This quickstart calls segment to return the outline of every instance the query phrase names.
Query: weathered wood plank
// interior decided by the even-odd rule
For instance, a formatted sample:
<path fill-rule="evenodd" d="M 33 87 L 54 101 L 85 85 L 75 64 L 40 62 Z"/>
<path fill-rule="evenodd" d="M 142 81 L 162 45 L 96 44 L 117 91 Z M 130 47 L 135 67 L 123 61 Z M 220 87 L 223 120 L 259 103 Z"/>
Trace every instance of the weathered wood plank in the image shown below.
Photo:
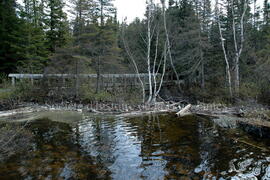
<path fill-rule="evenodd" d="M 102 74 L 101 77 L 103 84 L 104 87 L 129 87 L 134 85 L 135 86 L 139 86 L 141 85 L 139 81 L 138 80 L 138 76 L 140 76 L 146 86 L 146 90 L 147 90 L 149 82 L 148 81 L 148 73 L 143 73 L 139 74 Z M 76 78 L 76 74 L 9 74 L 8 77 L 12 79 L 12 83 L 15 87 L 16 79 L 22 80 L 23 79 L 30 79 L 32 84 L 34 83 L 34 80 L 38 80 L 40 79 L 47 78 L 48 84 L 55 79 L 60 79 L 64 87 L 66 83 L 66 80 Z M 86 81 L 92 80 L 96 80 L 97 76 L 96 74 L 78 74 L 79 78 L 90 79 Z M 163 84 L 167 86 L 174 86 L 176 82 L 172 81 L 163 81 Z M 157 79 L 161 78 L 160 77 L 160 74 L 158 74 Z"/>
<path fill-rule="evenodd" d="M 46 77 L 59 77 L 63 78 L 64 77 L 69 78 L 73 78 L 77 75 L 73 74 L 9 74 L 8 77 L 13 78 L 20 79 L 24 79 L 24 78 L 28 79 L 32 78 L 34 79 L 38 79 Z M 143 77 L 148 77 L 148 74 L 144 73 L 140 74 L 106 74 L 102 74 L 101 77 L 106 78 L 138 78 L 138 76 Z M 97 75 L 95 74 L 78 74 L 78 76 L 88 78 L 97 78 Z"/>

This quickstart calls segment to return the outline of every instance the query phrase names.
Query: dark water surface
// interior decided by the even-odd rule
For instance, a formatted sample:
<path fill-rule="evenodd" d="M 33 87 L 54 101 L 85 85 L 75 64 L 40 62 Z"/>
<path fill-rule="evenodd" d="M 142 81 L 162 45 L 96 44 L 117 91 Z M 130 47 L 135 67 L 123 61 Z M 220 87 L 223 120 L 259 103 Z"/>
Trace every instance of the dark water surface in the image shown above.
<path fill-rule="evenodd" d="M 173 115 L 151 115 L 142 117 L 132 118 L 97 116 L 78 114 L 66 114 L 62 112 L 46 114 L 36 120 L 31 121 L 26 127 L 34 135 L 29 151 L 19 153 L 0 163 L 0 179 L 107 179 L 126 180 L 149 179 L 153 180 L 164 179 L 270 179 L 270 154 L 268 150 L 269 140 L 255 139 L 240 130 L 220 128 L 207 118 L 193 116 L 178 118 Z"/>

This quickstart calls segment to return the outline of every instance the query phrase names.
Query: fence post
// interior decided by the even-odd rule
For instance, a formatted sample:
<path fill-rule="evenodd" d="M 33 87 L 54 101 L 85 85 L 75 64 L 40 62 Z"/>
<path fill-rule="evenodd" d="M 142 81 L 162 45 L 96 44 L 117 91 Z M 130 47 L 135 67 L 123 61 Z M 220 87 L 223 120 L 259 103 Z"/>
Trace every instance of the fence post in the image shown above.
<path fill-rule="evenodd" d="M 12 86 L 15 86 L 16 81 L 15 83 L 15 77 L 12 77 Z"/>

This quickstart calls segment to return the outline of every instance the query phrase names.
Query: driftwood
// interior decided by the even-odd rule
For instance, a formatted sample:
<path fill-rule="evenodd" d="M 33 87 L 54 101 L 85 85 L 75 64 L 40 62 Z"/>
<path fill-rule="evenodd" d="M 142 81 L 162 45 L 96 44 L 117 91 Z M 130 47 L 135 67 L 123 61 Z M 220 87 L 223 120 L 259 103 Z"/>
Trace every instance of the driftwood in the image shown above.
<path fill-rule="evenodd" d="M 165 113 L 169 113 L 173 112 L 171 110 L 167 110 L 163 109 L 165 110 L 151 111 L 135 111 L 126 113 L 122 113 L 114 116 L 119 117 L 134 117 L 147 115 L 152 114 L 158 114 L 156 115 Z"/>
<path fill-rule="evenodd" d="M 242 140 L 238 138 L 232 138 L 234 141 L 242 143 L 255 148 L 259 149 L 263 151 L 269 151 L 269 149 L 255 144 L 248 142 L 244 140 Z"/>
<path fill-rule="evenodd" d="M 178 112 L 177 111 L 176 115 L 182 117 L 188 115 L 189 115 L 191 114 L 190 110 L 192 106 L 193 105 L 189 104 L 187 106 L 182 109 Z"/>
<path fill-rule="evenodd" d="M 39 110 L 34 108 L 26 107 L 27 108 L 22 108 L 11 110 L 4 111 L 0 111 L 0 118 L 5 117 L 13 116 L 16 115 L 20 115 L 30 113 L 39 111 Z M 44 109 L 40 109 L 40 111 L 42 110 Z"/>

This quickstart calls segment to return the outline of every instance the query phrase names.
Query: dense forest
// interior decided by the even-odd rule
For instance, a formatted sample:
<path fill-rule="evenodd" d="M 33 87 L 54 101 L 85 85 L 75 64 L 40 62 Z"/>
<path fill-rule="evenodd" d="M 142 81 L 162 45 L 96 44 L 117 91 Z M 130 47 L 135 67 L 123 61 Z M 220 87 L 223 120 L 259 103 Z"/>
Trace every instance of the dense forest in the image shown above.
<path fill-rule="evenodd" d="M 270 103 L 270 2 L 266 0 L 243 0 L 174 0 L 155 2 L 148 0 L 146 4 L 146 10 L 144 19 L 136 19 L 130 23 L 117 21 L 117 10 L 113 5 L 112 0 L 25 0 L 21 3 L 11 0 L 0 0 L 0 66 L 1 72 L 5 74 L 14 73 L 23 73 L 40 74 L 51 73 L 62 74 L 67 73 L 76 74 L 97 73 L 96 93 L 103 91 L 99 75 L 107 73 L 149 73 L 149 92 L 146 96 L 149 102 L 155 101 L 160 92 L 162 83 L 156 83 L 168 79 L 175 79 L 178 91 L 188 96 L 192 96 L 202 100 L 225 101 L 235 99 L 251 99 L 266 103 Z M 142 82 L 142 88 L 146 86 Z"/>

